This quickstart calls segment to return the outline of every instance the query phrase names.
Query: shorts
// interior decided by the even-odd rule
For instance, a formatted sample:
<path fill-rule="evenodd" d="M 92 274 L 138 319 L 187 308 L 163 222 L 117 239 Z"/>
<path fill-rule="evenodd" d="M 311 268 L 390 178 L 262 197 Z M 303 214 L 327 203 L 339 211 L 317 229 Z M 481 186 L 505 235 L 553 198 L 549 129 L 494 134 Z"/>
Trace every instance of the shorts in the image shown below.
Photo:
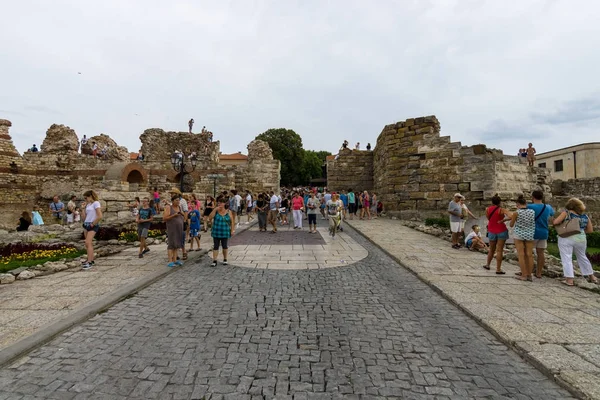
<path fill-rule="evenodd" d="M 349 211 L 351 214 L 355 214 L 356 212 L 356 203 L 349 203 Z"/>
<path fill-rule="evenodd" d="M 228 249 L 228 238 L 214 238 L 213 236 L 213 250 L 218 251 L 220 245 L 224 250 Z"/>
<path fill-rule="evenodd" d="M 190 237 L 195 238 L 200 236 L 199 231 L 199 229 L 195 228 L 190 228 Z"/>
<path fill-rule="evenodd" d="M 452 233 L 457 233 L 461 231 L 461 221 L 456 222 L 452 222 L 451 220 L 450 225 L 450 229 Z"/>
<path fill-rule="evenodd" d="M 312 224 L 316 225 L 317 221 L 317 215 L 315 214 L 308 214 L 308 221 L 309 225 Z"/>
<path fill-rule="evenodd" d="M 471 248 L 473 243 L 473 241 L 474 240 L 471 239 L 467 240 L 467 241 L 465 245 L 466 245 L 466 248 Z"/>
<path fill-rule="evenodd" d="M 539 249 L 546 249 L 548 244 L 547 239 L 535 239 L 533 240 L 534 244 L 534 248 Z"/>
<path fill-rule="evenodd" d="M 460 230 L 461 232 L 464 231 L 464 227 L 466 222 L 466 220 L 462 220 L 461 222 L 460 220 Z"/>
<path fill-rule="evenodd" d="M 248 214 L 252 212 L 253 208 L 251 207 L 247 207 L 246 211 Z"/>
<path fill-rule="evenodd" d="M 83 223 L 83 228 L 87 231 L 93 231 L 97 233 L 98 232 L 100 228 L 99 225 L 94 225 L 92 228 L 91 223 Z"/>
<path fill-rule="evenodd" d="M 72 224 L 74 221 L 74 215 L 72 212 L 71 214 L 67 214 L 67 222 L 68 224 Z"/>
<path fill-rule="evenodd" d="M 506 240 L 509 238 L 509 234 L 507 229 L 506 231 L 496 234 L 488 232 L 487 235 L 489 241 Z"/>
<path fill-rule="evenodd" d="M 138 238 L 147 238 L 148 234 L 148 230 L 150 230 L 146 227 L 142 227 L 138 226 L 137 230 Z"/>
<path fill-rule="evenodd" d="M 212 213 L 213 209 L 214 208 L 207 208 L 204 210 L 204 214 L 203 214 L 204 216 L 208 216 Z"/>
<path fill-rule="evenodd" d="M 155 198 L 154 201 L 156 205 L 157 203 L 157 206 L 160 202 L 160 198 Z"/>

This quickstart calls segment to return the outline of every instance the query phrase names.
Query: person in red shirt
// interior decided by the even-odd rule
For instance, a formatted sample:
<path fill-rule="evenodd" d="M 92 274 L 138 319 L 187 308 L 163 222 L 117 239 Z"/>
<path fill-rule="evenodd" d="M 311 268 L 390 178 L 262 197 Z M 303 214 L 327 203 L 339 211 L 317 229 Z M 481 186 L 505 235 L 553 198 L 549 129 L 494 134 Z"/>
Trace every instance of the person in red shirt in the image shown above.
<path fill-rule="evenodd" d="M 501 268 L 503 257 L 503 251 L 505 243 L 509 236 L 508 233 L 508 229 L 505 223 L 511 219 L 512 213 L 501 207 L 501 199 L 497 194 L 492 197 L 492 205 L 486 209 L 486 216 L 488 220 L 487 236 L 489 240 L 490 248 L 488 252 L 486 265 L 482 268 L 489 270 L 494 253 L 496 253 L 496 274 L 506 274 Z"/>
<path fill-rule="evenodd" d="M 292 208 L 294 223 L 294 229 L 302 229 L 302 225 L 304 205 L 304 201 L 302 196 L 300 196 L 299 192 L 295 192 L 294 196 L 292 199 Z"/>

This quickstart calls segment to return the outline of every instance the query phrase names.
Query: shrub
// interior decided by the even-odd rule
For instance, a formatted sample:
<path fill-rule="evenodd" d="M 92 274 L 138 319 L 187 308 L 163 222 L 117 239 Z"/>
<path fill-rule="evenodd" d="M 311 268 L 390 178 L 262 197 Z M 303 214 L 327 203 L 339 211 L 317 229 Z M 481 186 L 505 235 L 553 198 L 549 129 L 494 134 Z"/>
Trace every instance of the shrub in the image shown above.
<path fill-rule="evenodd" d="M 592 265 L 596 266 L 600 266 L 600 253 L 590 254 L 588 253 L 586 254 Z"/>
<path fill-rule="evenodd" d="M 450 226 L 449 219 L 447 218 L 427 218 L 425 221 L 425 225 L 429 226 L 433 226 L 435 225 L 442 228 L 449 228 Z"/>
<path fill-rule="evenodd" d="M 600 231 L 593 231 L 595 232 L 588 233 L 587 236 L 587 246 L 590 247 L 596 248 L 600 248 Z"/>
<path fill-rule="evenodd" d="M 557 243 L 558 239 L 558 237 L 556 229 L 555 230 L 554 226 L 550 226 L 549 229 L 549 233 L 548 242 L 551 243 Z"/>

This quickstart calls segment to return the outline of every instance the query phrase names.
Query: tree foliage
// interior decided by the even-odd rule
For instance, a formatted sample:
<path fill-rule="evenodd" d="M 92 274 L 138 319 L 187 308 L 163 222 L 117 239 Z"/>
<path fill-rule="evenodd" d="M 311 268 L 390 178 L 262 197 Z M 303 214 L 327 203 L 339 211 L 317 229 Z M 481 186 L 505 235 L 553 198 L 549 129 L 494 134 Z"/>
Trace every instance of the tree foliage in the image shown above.
<path fill-rule="evenodd" d="M 322 166 L 327 155 L 332 154 L 325 151 L 318 151 L 304 150 L 301 137 L 291 129 L 280 128 L 276 129 L 270 129 L 255 137 L 268 143 L 273 152 L 273 156 L 281 162 L 281 179 L 280 184 L 283 186 L 307 185 L 311 179 L 320 178 L 322 175 Z"/>

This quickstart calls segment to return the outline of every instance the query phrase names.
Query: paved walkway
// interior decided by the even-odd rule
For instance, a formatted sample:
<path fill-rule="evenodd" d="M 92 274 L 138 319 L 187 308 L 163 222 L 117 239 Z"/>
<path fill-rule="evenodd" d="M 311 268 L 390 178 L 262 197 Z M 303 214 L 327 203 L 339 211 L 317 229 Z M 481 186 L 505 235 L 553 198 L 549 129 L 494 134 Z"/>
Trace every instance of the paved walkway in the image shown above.
<path fill-rule="evenodd" d="M 574 287 L 568 287 L 553 279 L 545 278 L 531 282 L 523 282 L 513 279 L 519 267 L 503 262 L 503 268 L 508 274 L 501 276 L 494 275 L 494 268 L 488 272 L 481 267 L 485 264 L 485 255 L 464 250 L 452 250 L 449 242 L 405 227 L 398 221 L 387 219 L 368 220 L 357 220 L 347 221 L 354 227 L 425 281 L 467 312 L 511 346 L 541 368 L 554 374 L 557 378 L 590 398 L 600 399 L 600 298 L 598 294 Z"/>
<path fill-rule="evenodd" d="M 233 399 L 237 400 L 380 399 L 570 399 L 569 393 L 524 361 L 466 315 L 377 248 L 355 233 L 346 231 L 333 241 L 352 242 L 368 251 L 368 256 L 349 265 L 329 268 L 297 270 L 227 266 L 209 267 L 210 259 L 206 257 L 199 263 L 186 265 L 103 313 L 77 326 L 0 371 L 0 399 Z M 246 231 L 238 236 L 238 240 L 268 247 L 277 236 Z"/>

